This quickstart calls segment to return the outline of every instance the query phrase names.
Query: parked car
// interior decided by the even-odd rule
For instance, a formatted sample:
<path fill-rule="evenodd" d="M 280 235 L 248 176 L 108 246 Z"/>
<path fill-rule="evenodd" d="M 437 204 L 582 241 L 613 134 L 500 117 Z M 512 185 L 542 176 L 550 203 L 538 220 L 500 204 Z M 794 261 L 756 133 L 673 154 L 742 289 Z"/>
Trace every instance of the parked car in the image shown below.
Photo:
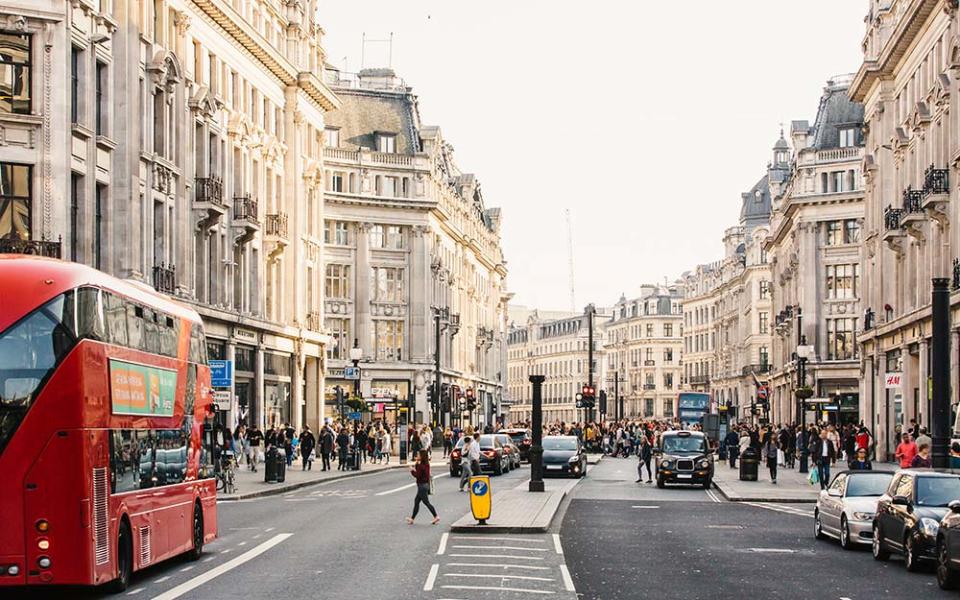
<path fill-rule="evenodd" d="M 521 465 L 520 450 L 509 435 L 501 433 L 497 433 L 496 436 L 504 447 L 510 459 L 510 465 L 508 470 L 512 470 L 520 467 Z"/>
<path fill-rule="evenodd" d="M 937 567 L 936 571 L 938 584 L 942 589 L 951 590 L 960 587 L 960 500 L 953 500 L 948 505 L 948 512 L 942 519 L 939 526 L 936 549 L 937 559 Z"/>
<path fill-rule="evenodd" d="M 496 434 L 480 435 L 480 465 L 481 471 L 489 471 L 496 475 L 500 475 L 510 470 L 510 459 L 508 453 Z"/>
<path fill-rule="evenodd" d="M 837 474 L 826 490 L 820 492 L 814 512 L 815 535 L 817 539 L 832 537 L 838 539 L 843 548 L 849 550 L 857 544 L 869 544 L 872 540 L 873 521 L 879 499 L 886 491 L 895 473 L 880 471 L 845 471 Z"/>
<path fill-rule="evenodd" d="M 659 446 L 655 448 L 657 488 L 664 488 L 666 483 L 679 483 L 701 485 L 706 489 L 710 488 L 714 471 L 712 456 L 707 437 L 701 432 L 685 431 L 671 431 L 662 433 Z"/>
<path fill-rule="evenodd" d="M 510 436 L 514 444 L 519 448 L 521 461 L 525 461 L 529 462 L 529 454 L 532 443 L 532 437 L 529 431 L 525 429 L 504 429 L 499 432 Z"/>
<path fill-rule="evenodd" d="M 459 477 L 461 474 L 462 451 L 464 438 L 462 436 L 453 447 L 449 455 L 449 469 L 451 477 Z"/>
<path fill-rule="evenodd" d="M 904 554 L 906 568 L 911 571 L 918 571 L 924 561 L 936 560 L 936 546 L 941 518 L 947 515 L 949 503 L 960 498 L 960 475 L 926 470 L 906 469 L 896 473 L 885 493 L 878 501 L 877 510 L 873 523 L 873 555 L 876 560 L 887 560 L 892 552 Z"/>
<path fill-rule="evenodd" d="M 548 436 L 543 438 L 543 476 L 556 475 L 567 475 L 577 478 L 583 477 L 586 473 L 587 467 L 587 461 L 583 446 L 577 436 Z"/>

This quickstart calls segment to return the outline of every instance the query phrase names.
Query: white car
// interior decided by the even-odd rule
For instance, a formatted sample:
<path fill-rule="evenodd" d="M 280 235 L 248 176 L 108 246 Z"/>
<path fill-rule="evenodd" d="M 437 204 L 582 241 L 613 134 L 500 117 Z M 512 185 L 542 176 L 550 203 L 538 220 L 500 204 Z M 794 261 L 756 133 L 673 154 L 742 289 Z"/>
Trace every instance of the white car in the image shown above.
<path fill-rule="evenodd" d="M 844 549 L 851 549 L 857 544 L 870 544 L 872 540 L 872 523 L 880 496 L 884 494 L 894 474 L 893 472 L 864 470 L 838 472 L 826 490 L 820 492 L 814 513 L 815 533 L 817 539 L 832 537 L 838 539 Z"/>

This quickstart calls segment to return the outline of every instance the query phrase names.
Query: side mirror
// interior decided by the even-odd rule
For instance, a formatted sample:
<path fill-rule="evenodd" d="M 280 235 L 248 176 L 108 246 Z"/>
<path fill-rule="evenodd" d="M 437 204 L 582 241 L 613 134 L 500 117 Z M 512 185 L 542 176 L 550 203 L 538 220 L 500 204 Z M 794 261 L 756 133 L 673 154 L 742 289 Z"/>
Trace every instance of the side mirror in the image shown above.
<path fill-rule="evenodd" d="M 829 497 L 841 497 L 842 495 L 839 489 L 831 488 L 827 491 Z"/>
<path fill-rule="evenodd" d="M 949 503 L 948 506 L 951 511 L 955 513 L 960 513 L 960 500 L 954 500 Z"/>

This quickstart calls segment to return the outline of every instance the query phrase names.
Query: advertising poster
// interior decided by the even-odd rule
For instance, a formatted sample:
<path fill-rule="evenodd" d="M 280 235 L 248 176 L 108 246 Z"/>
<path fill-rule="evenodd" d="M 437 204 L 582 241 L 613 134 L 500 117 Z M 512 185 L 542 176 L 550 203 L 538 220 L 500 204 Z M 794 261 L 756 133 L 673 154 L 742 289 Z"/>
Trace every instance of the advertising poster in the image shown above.
<path fill-rule="evenodd" d="M 117 414 L 168 417 L 173 416 L 177 379 L 177 375 L 174 371 L 111 359 L 109 363 L 111 390 L 112 413 Z"/>

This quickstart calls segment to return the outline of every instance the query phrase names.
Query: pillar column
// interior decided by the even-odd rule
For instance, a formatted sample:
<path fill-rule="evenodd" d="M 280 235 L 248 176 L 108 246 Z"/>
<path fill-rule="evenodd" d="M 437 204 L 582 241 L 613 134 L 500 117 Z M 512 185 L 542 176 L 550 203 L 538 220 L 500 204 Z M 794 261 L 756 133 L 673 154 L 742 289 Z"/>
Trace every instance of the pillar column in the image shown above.
<path fill-rule="evenodd" d="M 373 225 L 369 223 L 362 223 L 358 229 L 355 282 L 356 297 L 355 316 L 355 330 L 359 345 L 364 351 L 365 356 L 373 356 L 374 348 L 371 343 L 373 327 L 370 305 L 372 288 L 370 284 L 371 273 L 369 235 Z"/>
<path fill-rule="evenodd" d="M 229 389 L 231 401 L 228 419 L 228 424 L 234 426 L 238 421 L 238 400 L 235 393 L 235 383 L 232 379 Z M 226 360 L 230 361 L 234 366 L 234 373 L 235 371 L 235 365 L 236 345 L 233 341 L 228 341 L 226 347 Z"/>
<path fill-rule="evenodd" d="M 430 231 L 427 225 L 416 225 L 411 230 L 410 251 L 408 257 L 410 290 L 409 305 L 410 358 L 415 362 L 428 361 L 433 355 L 434 350 L 432 340 L 434 340 L 433 323 L 430 312 L 429 290 L 433 284 L 429 263 L 430 258 L 425 236 Z"/>
<path fill-rule="evenodd" d="M 253 402 L 255 409 L 255 421 L 251 419 L 251 423 L 256 423 L 261 430 L 265 429 L 264 406 L 264 351 L 262 345 L 259 345 L 256 350 L 255 359 L 254 395 Z"/>
<path fill-rule="evenodd" d="M 930 376 L 930 366 L 928 358 L 929 343 L 927 339 L 922 339 L 919 344 L 919 369 L 917 386 L 919 389 L 919 413 L 916 417 L 918 422 L 923 426 L 927 427 L 929 432 L 930 423 L 928 387 L 928 379 Z"/>

